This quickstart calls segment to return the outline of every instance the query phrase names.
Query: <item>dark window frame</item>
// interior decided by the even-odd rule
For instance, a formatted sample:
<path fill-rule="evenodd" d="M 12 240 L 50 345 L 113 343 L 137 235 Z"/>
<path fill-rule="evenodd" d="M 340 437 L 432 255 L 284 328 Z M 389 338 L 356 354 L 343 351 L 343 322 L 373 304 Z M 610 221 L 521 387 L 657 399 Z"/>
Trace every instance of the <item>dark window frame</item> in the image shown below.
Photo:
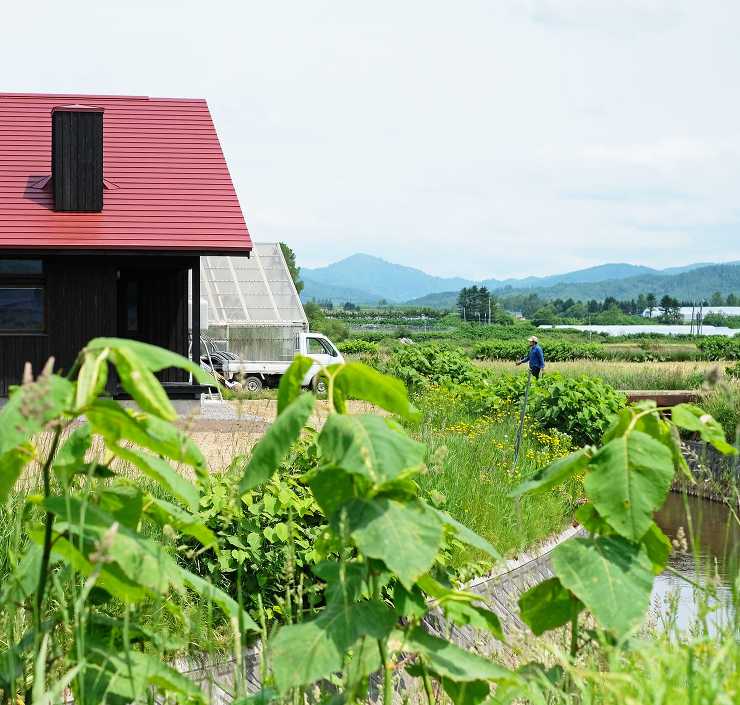
<path fill-rule="evenodd" d="M 13 257 L 1 259 L 10 259 L 14 260 L 27 259 L 33 261 L 41 261 L 41 272 L 35 273 L 0 272 L 0 289 L 41 289 L 43 302 L 42 325 L 40 330 L 0 328 L 0 336 L 44 336 L 48 334 L 48 305 L 46 271 L 46 262 L 38 257 L 28 258 Z"/>

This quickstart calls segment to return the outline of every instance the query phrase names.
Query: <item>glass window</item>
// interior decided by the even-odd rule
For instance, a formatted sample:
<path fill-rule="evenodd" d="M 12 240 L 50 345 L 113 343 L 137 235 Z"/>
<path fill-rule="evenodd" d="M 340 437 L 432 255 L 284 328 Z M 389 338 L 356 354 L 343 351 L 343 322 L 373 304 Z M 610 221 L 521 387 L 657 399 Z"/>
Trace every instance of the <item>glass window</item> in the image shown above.
<path fill-rule="evenodd" d="M 42 332 L 44 328 L 44 290 L 40 287 L 4 286 L 0 285 L 0 332 Z"/>
<path fill-rule="evenodd" d="M 327 351 L 321 340 L 316 338 L 308 338 L 307 341 L 308 354 L 327 354 Z"/>
<path fill-rule="evenodd" d="M 0 259 L 0 274 L 22 275 L 31 274 L 42 274 L 43 270 L 43 264 L 41 260 L 9 259 Z"/>

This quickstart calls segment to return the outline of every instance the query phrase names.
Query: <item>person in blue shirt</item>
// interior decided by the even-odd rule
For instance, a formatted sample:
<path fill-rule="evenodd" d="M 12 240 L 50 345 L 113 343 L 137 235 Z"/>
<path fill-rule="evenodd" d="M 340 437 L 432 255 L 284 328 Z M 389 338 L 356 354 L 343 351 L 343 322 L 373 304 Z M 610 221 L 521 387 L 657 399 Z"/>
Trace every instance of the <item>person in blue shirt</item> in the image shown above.
<path fill-rule="evenodd" d="M 538 379 L 545 366 L 544 354 L 542 349 L 538 342 L 537 337 L 533 336 L 528 339 L 530 349 L 527 355 L 516 363 L 517 366 L 522 364 L 528 361 L 530 370 L 533 376 Z"/>

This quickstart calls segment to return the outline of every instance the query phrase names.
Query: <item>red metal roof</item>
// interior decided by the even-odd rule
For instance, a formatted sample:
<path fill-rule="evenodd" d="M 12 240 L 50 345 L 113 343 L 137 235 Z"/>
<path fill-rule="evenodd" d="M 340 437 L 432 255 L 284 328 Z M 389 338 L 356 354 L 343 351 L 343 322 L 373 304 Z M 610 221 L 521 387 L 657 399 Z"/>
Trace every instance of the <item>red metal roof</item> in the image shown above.
<path fill-rule="evenodd" d="M 0 250 L 115 250 L 248 253 L 252 244 L 206 101 L 202 100 L 117 96 L 0 94 Z M 49 180 L 51 157 L 51 110 L 78 103 L 104 110 L 104 207 L 101 213 L 55 212 Z"/>

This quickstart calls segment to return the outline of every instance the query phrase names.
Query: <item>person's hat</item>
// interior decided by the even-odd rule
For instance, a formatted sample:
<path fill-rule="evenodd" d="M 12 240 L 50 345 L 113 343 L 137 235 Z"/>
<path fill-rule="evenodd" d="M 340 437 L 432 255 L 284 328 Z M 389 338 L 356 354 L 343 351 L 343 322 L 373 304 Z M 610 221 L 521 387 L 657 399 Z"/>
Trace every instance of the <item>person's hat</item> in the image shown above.
<path fill-rule="evenodd" d="M 531 336 L 528 340 L 528 342 L 531 342 L 538 343 L 538 338 L 535 336 Z"/>

